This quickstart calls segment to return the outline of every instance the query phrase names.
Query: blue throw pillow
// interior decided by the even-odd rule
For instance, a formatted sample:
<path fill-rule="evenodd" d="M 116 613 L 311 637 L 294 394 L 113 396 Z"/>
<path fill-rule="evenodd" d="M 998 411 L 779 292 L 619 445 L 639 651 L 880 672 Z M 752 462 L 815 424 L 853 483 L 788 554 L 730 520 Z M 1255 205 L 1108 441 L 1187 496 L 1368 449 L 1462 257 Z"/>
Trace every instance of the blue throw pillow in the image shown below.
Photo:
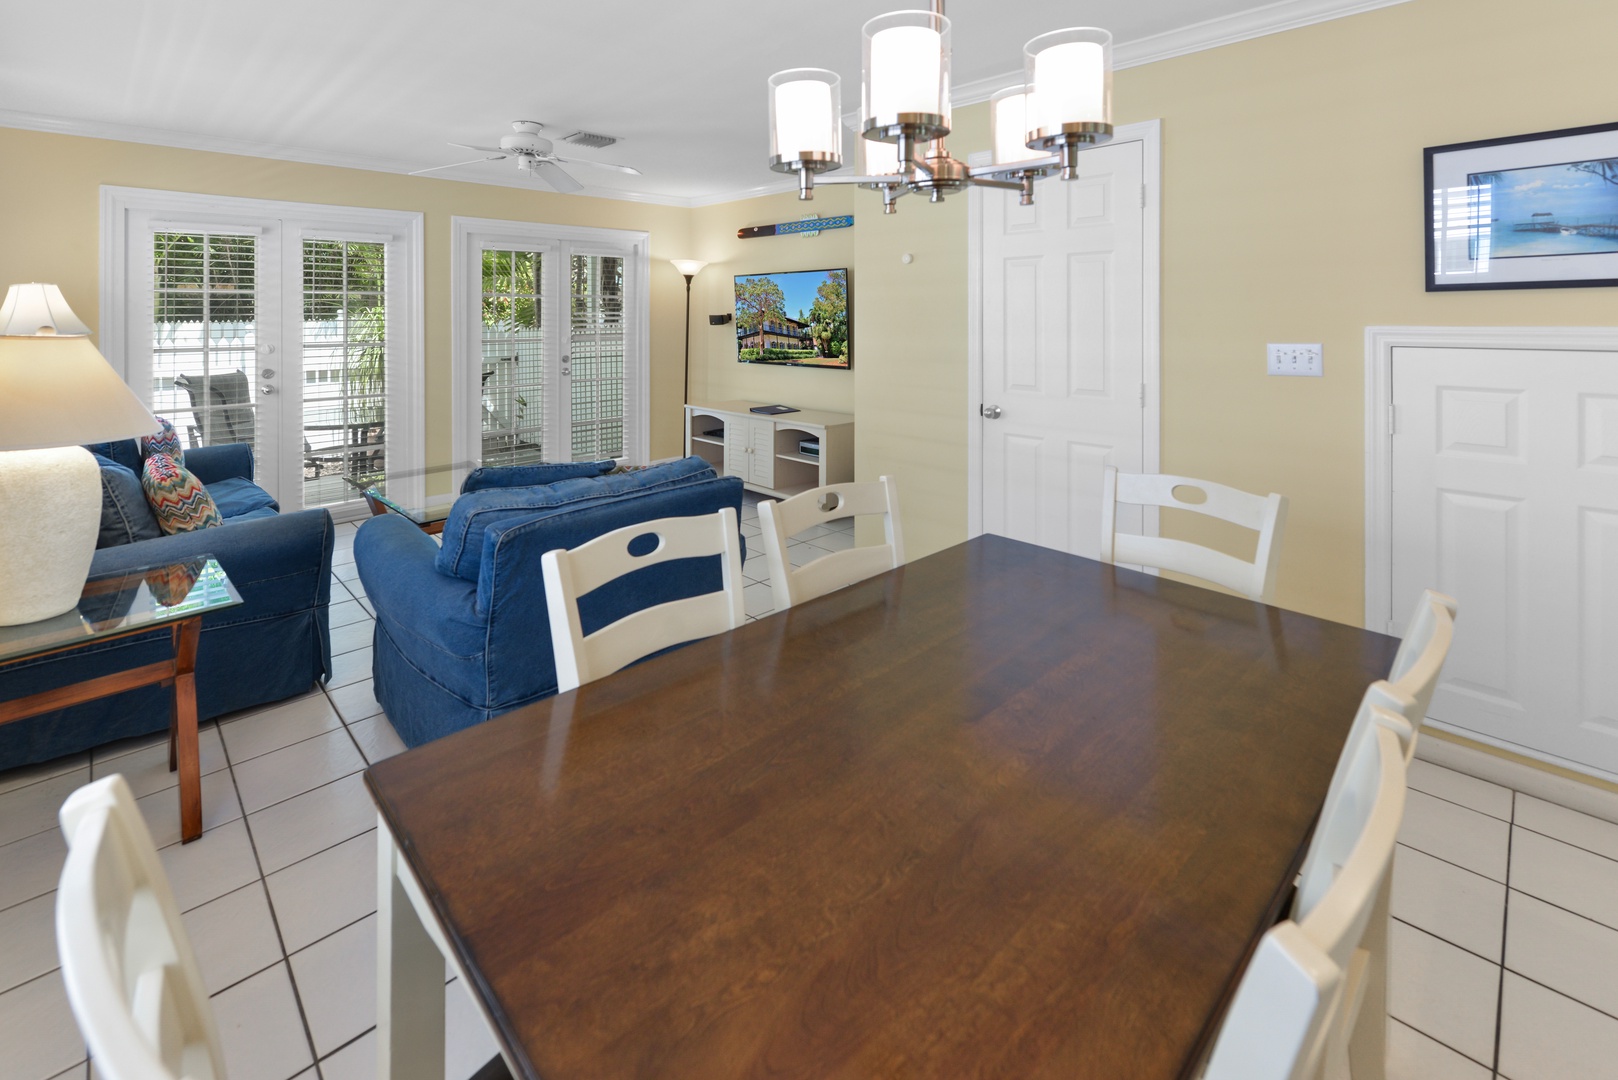
<path fill-rule="evenodd" d="M 97 548 L 111 547 L 163 536 L 162 531 L 146 500 L 139 478 L 133 470 L 97 452 L 95 456 L 100 470 L 102 493 L 102 513 Z"/>
<path fill-rule="evenodd" d="M 143 460 L 136 438 L 88 445 L 85 447 L 93 454 L 129 469 L 138 477 L 143 465 Z"/>
<path fill-rule="evenodd" d="M 609 474 L 618 464 L 612 459 L 589 462 L 542 463 L 517 466 L 493 467 L 481 467 L 472 471 L 465 479 L 460 490 L 463 494 L 479 490 L 544 485 L 563 480 Z"/>
<path fill-rule="evenodd" d="M 489 526 L 534 516 L 546 511 L 557 512 L 572 504 L 610 496 L 695 482 L 715 476 L 712 466 L 695 456 L 645 469 L 603 476 L 591 476 L 559 481 L 547 485 L 515 488 L 495 488 L 461 495 L 454 504 L 441 535 L 442 546 L 435 563 L 441 573 L 475 582 L 479 579 L 485 531 Z"/>

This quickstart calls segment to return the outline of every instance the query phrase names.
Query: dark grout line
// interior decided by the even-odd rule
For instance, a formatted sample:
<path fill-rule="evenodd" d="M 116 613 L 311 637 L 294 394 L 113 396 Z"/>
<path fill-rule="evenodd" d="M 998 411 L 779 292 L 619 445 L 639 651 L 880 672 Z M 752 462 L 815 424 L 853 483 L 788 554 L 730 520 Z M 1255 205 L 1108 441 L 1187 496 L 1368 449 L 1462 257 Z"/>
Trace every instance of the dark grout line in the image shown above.
<path fill-rule="evenodd" d="M 1605 1017 L 1618 1022 L 1618 1016 L 1614 1014 L 1573 996 L 1568 993 L 1514 969 L 1508 968 L 1506 970 L 1524 981 L 1529 982 L 1566 1000 L 1582 1006 Z"/>
<path fill-rule="evenodd" d="M 1452 799 L 1410 784 L 1409 790 L 1418 792 L 1429 797 L 1470 811 L 1486 818 L 1511 824 L 1512 818 L 1508 816 L 1503 818 Z"/>
<path fill-rule="evenodd" d="M 1547 899 L 1523 888 L 1515 887 L 1508 887 L 1508 897 L 1510 892 L 1514 892 L 1562 912 L 1612 932 L 1618 933 L 1618 928 L 1600 920 Z"/>
<path fill-rule="evenodd" d="M 1484 1068 L 1488 1067 L 1460 1050 L 1405 1021 L 1393 1016 L 1390 1012 L 1389 1019 L 1428 1040 L 1443 1047 L 1467 1061 L 1473 1062 Z"/>
<path fill-rule="evenodd" d="M 291 988 L 312 1063 L 316 1069 L 317 1080 L 321 1080 L 322 1075 L 318 1070 L 318 1054 L 314 1045 L 308 1019 L 308 1014 L 292 970 L 284 936 L 273 900 L 268 890 L 266 875 L 253 831 L 234 773 L 228 746 L 225 750 L 226 761 L 239 805 L 243 812 L 243 819 L 259 879 L 259 886 L 263 892 L 265 903 L 269 911 L 281 958 L 279 962 L 285 964 L 288 984 Z"/>
<path fill-rule="evenodd" d="M 1409 928 L 1448 945 L 1467 954 L 1497 967 L 1503 966 L 1501 961 L 1492 959 L 1456 943 L 1441 935 L 1398 917 L 1390 916 L 1390 921 L 1399 923 Z"/>
<path fill-rule="evenodd" d="M 376 1030 L 376 1025 L 373 1025 L 331 1051 L 317 1062 L 317 1064 L 327 1062 L 334 1056 L 351 1046 L 357 1043 Z"/>
<path fill-rule="evenodd" d="M 1396 847 L 1403 847 L 1451 867 L 1462 870 L 1467 873 L 1490 883 L 1504 887 L 1505 883 L 1480 872 L 1452 861 L 1433 854 L 1408 842 L 1401 840 L 1396 842 Z"/>
<path fill-rule="evenodd" d="M 1510 899 L 1512 891 L 1510 886 L 1511 868 L 1511 848 L 1515 830 L 1514 824 L 1516 796 L 1514 791 L 1511 800 L 1513 825 L 1508 830 L 1507 845 L 1505 901 L 1502 916 L 1501 945 L 1501 967 L 1497 987 L 1496 1018 L 1494 1036 L 1494 1053 L 1492 1067 L 1498 1075 L 1500 1059 L 1500 1050 L 1503 1025 L 1503 1000 L 1505 965 L 1508 954 L 1507 949 L 1510 926 Z"/>
<path fill-rule="evenodd" d="M 1575 850 L 1582 851 L 1610 862 L 1618 863 L 1617 858 L 1542 831 L 1531 828 L 1512 822 L 1513 828 L 1553 841 Z"/>

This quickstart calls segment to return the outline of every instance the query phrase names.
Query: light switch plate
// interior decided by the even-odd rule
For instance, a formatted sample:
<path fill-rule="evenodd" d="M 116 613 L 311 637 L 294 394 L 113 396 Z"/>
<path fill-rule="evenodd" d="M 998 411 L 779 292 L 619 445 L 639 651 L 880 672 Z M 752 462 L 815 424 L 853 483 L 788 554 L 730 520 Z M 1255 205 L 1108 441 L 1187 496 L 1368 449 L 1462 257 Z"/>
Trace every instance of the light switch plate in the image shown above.
<path fill-rule="evenodd" d="M 1286 376 L 1323 376 L 1323 348 L 1321 344 L 1272 344 L 1267 345 L 1268 374 Z"/>

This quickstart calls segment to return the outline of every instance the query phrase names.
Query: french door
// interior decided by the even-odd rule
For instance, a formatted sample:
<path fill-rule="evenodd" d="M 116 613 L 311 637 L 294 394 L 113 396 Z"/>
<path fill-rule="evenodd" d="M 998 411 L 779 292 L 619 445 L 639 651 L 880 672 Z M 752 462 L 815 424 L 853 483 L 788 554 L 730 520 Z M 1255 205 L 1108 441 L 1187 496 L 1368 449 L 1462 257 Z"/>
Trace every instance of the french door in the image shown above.
<path fill-rule="evenodd" d="M 176 427 L 184 448 L 243 442 L 253 448 L 256 479 L 286 510 L 325 505 L 341 518 L 361 513 L 363 487 L 386 472 L 420 466 L 419 355 L 418 215 L 113 189 L 107 189 L 108 271 L 103 282 L 104 339 L 122 363 L 126 381 Z"/>
<path fill-rule="evenodd" d="M 459 468 L 613 458 L 624 462 L 645 460 L 647 419 L 647 267 L 645 234 L 456 218 L 455 223 L 455 445 Z"/>

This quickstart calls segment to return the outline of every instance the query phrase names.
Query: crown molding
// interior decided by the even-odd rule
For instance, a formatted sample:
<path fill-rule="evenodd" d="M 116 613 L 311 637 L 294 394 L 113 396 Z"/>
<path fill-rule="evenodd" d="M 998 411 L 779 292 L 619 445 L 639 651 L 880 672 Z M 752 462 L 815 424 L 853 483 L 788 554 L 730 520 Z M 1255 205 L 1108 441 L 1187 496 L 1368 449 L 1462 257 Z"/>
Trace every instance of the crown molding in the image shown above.
<path fill-rule="evenodd" d="M 1283 0 L 1272 4 L 1114 46 L 1114 70 L 1140 66 L 1403 3 L 1411 0 Z M 225 137 L 210 137 L 165 129 L 52 116 L 0 109 L 1 127 L 387 173 L 408 175 L 417 163 Z M 796 180 L 785 178 L 743 188 L 685 197 L 587 186 L 576 195 L 674 207 L 697 208 L 797 190 Z M 1023 82 L 1021 70 L 956 84 L 951 93 L 952 108 L 987 101 L 996 91 Z M 551 193 L 514 174 L 508 179 L 473 176 L 417 178 L 431 182 L 472 183 Z"/>
<path fill-rule="evenodd" d="M 249 157 L 403 175 L 418 167 L 417 163 L 325 151 L 268 142 L 206 136 L 160 128 L 52 116 L 0 109 L 0 127 Z M 691 198 L 586 186 L 574 196 L 684 207 L 693 205 Z M 551 190 L 521 178 L 515 172 L 508 180 L 481 176 L 441 177 L 415 177 L 428 182 L 472 183 L 553 194 Z"/>
<path fill-rule="evenodd" d="M 1151 36 L 1115 44 L 1113 51 L 1114 70 L 1136 67 L 1404 3 L 1411 0 L 1282 0 L 1276 3 Z M 952 107 L 986 102 L 996 91 L 1023 83 L 1024 75 L 1020 70 L 953 85 L 951 95 Z"/>

